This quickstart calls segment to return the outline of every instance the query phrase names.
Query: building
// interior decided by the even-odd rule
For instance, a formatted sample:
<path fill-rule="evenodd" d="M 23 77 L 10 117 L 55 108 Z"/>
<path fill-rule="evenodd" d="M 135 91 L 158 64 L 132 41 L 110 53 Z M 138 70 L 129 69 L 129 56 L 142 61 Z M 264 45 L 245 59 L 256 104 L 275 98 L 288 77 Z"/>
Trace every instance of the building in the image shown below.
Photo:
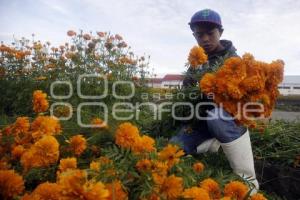
<path fill-rule="evenodd" d="M 279 86 L 278 88 L 280 93 L 281 94 L 285 96 L 290 95 L 300 95 L 300 75 L 286 75 L 288 76 L 284 76 L 284 80 L 283 81 Z"/>
<path fill-rule="evenodd" d="M 158 88 L 178 88 L 182 87 L 183 81 L 184 76 L 179 74 L 168 74 L 161 78 L 155 78 L 149 79 L 148 84 L 149 87 Z"/>

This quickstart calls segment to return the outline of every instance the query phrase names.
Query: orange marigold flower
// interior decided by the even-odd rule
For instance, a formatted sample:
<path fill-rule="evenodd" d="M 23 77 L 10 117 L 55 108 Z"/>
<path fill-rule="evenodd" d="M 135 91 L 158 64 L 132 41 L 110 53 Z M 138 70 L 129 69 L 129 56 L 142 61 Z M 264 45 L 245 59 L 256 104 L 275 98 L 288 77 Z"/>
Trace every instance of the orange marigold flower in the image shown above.
<path fill-rule="evenodd" d="M 201 173 L 204 169 L 205 168 L 203 163 L 199 162 L 195 163 L 193 165 L 193 170 L 197 173 Z"/>
<path fill-rule="evenodd" d="M 155 145 L 155 140 L 152 138 L 146 135 L 141 136 L 143 137 L 138 137 L 136 141 L 132 147 L 132 151 L 135 153 L 144 153 L 153 152 L 155 150 L 154 143 Z"/>
<path fill-rule="evenodd" d="M 121 147 L 126 148 L 131 148 L 136 142 L 140 136 L 139 137 L 139 132 L 138 128 L 130 123 L 126 122 L 119 125 L 118 129 L 116 130 L 115 139 L 115 143 Z"/>
<path fill-rule="evenodd" d="M 160 186 L 161 185 L 163 184 L 165 179 L 167 176 L 166 175 L 162 175 L 158 173 L 154 172 L 152 174 L 152 179 L 155 184 Z"/>
<path fill-rule="evenodd" d="M 21 158 L 21 163 L 25 171 L 33 167 L 46 167 L 57 162 L 59 155 L 59 144 L 55 137 L 51 136 L 44 136 L 42 139 L 38 140 L 35 144 L 31 146 L 31 148 L 24 153 L 23 154 Z"/>
<path fill-rule="evenodd" d="M 242 98 L 244 94 L 236 85 L 228 83 L 227 86 L 227 93 L 232 99 L 237 100 L 241 99 Z"/>
<path fill-rule="evenodd" d="M 210 178 L 208 178 L 204 180 L 200 183 L 200 187 L 207 191 L 211 199 L 220 199 L 221 197 L 221 191 L 218 183 L 212 179 Z"/>
<path fill-rule="evenodd" d="M 14 134 L 19 135 L 17 134 L 24 133 L 28 132 L 28 131 L 30 127 L 30 125 L 28 117 L 18 117 L 15 123 L 14 122 L 12 129 L 13 127 L 13 130 Z"/>
<path fill-rule="evenodd" d="M 102 119 L 98 118 L 94 118 L 93 120 L 92 118 L 91 124 L 97 126 L 94 128 L 108 128 L 108 126 Z"/>
<path fill-rule="evenodd" d="M 24 182 L 22 176 L 21 176 L 14 172 L 14 170 L 0 170 L 0 196 L 4 199 L 12 199 L 23 192 L 24 188 Z"/>
<path fill-rule="evenodd" d="M 211 73 L 206 73 L 200 81 L 200 82 L 199 86 L 202 91 L 206 93 L 208 93 L 212 92 L 215 84 L 216 84 L 215 81 L 215 75 Z"/>
<path fill-rule="evenodd" d="M 69 30 L 67 33 L 67 35 L 71 37 L 76 35 L 76 32 L 72 30 Z"/>
<path fill-rule="evenodd" d="M 95 171 L 99 171 L 100 169 L 100 162 L 98 161 L 92 161 L 90 164 L 90 169 L 94 170 Z"/>
<path fill-rule="evenodd" d="M 139 160 L 136 165 L 136 168 L 140 171 L 148 171 L 152 169 L 152 162 L 148 159 L 142 159 L 144 160 Z"/>
<path fill-rule="evenodd" d="M 31 129 L 32 133 L 32 137 L 36 140 L 40 139 L 43 135 L 52 135 L 59 134 L 61 131 L 61 127 L 59 122 L 57 118 L 49 116 L 39 116 L 32 122 Z"/>
<path fill-rule="evenodd" d="M 80 156 L 86 148 L 87 147 L 86 144 L 86 139 L 82 136 L 84 135 L 77 135 L 70 138 L 70 146 L 72 150 L 76 156 Z"/>
<path fill-rule="evenodd" d="M 124 191 L 122 184 L 119 180 L 116 180 L 111 183 L 107 184 L 106 183 L 106 187 L 109 191 L 109 193 L 108 200 L 113 200 L 117 198 L 119 200 L 126 200 L 128 199 L 128 195 L 127 192 Z"/>
<path fill-rule="evenodd" d="M 39 200 L 61 200 L 62 198 L 61 190 L 61 186 L 56 183 L 54 183 L 44 182 L 36 187 L 35 189 L 29 197 L 27 197 L 28 199 Z"/>
<path fill-rule="evenodd" d="M 116 34 L 115 37 L 115 39 L 119 40 L 123 40 L 122 36 L 118 34 Z"/>
<path fill-rule="evenodd" d="M 193 188 L 185 189 L 182 195 L 183 197 L 187 199 L 200 200 L 209 200 L 211 199 L 207 191 L 201 188 L 197 187 L 191 187 Z"/>
<path fill-rule="evenodd" d="M 188 60 L 191 66 L 194 68 L 207 62 L 207 58 L 208 58 L 206 54 L 205 53 L 204 49 L 198 46 L 194 46 L 190 51 L 188 58 Z"/>
<path fill-rule="evenodd" d="M 97 34 L 99 37 L 103 37 L 107 34 L 104 32 L 97 32 Z"/>
<path fill-rule="evenodd" d="M 35 92 L 34 90 L 33 97 L 33 108 L 34 112 L 38 113 L 47 111 L 48 107 L 49 109 L 49 104 L 47 100 L 47 94 L 42 92 L 41 90 L 36 90 Z"/>
<path fill-rule="evenodd" d="M 260 76 L 250 76 L 252 77 L 248 77 L 243 80 L 240 84 L 243 89 L 244 89 L 248 92 L 259 92 L 263 91 L 265 87 L 265 83 Z"/>
<path fill-rule="evenodd" d="M 233 181 L 225 185 L 224 191 L 224 195 L 235 199 L 238 200 L 243 200 L 247 194 L 248 190 L 248 188 L 244 183 L 237 181 Z"/>
<path fill-rule="evenodd" d="M 255 195 L 251 196 L 251 200 L 267 200 L 267 198 L 265 198 L 263 194 L 257 193 L 258 194 L 253 194 Z"/>
<path fill-rule="evenodd" d="M 18 145 L 14 147 L 13 148 L 11 153 L 13 158 L 14 159 L 18 159 L 22 156 L 25 151 L 24 147 L 22 145 Z"/>
<path fill-rule="evenodd" d="M 180 177 L 176 177 L 175 175 L 171 175 L 171 176 L 165 178 L 163 183 L 160 187 L 159 185 L 159 193 L 164 197 L 167 199 L 174 199 L 178 198 L 181 194 L 183 190 L 183 179 Z"/>
<path fill-rule="evenodd" d="M 85 171 L 81 170 L 69 170 L 65 172 L 60 174 L 58 178 L 58 184 L 61 186 L 62 190 L 63 197 L 67 199 L 79 199 L 83 197 L 87 200 L 105 200 L 108 198 L 109 194 L 109 190 L 106 189 L 104 184 L 101 182 L 95 182 L 91 180 L 89 182 L 87 179 L 87 174 Z"/>
<path fill-rule="evenodd" d="M 70 157 L 72 158 L 65 158 L 60 160 L 59 168 L 60 172 L 63 172 L 67 170 L 68 169 L 76 169 L 77 167 L 77 159 L 74 157 Z"/>
<path fill-rule="evenodd" d="M 91 36 L 88 34 L 84 34 L 83 37 L 85 40 L 91 40 Z"/>
<path fill-rule="evenodd" d="M 106 165 L 112 163 L 112 159 L 111 161 L 109 158 L 105 156 L 101 156 L 99 159 L 99 161 L 101 164 L 102 165 Z"/>
<path fill-rule="evenodd" d="M 167 161 L 169 168 L 170 168 L 175 164 L 176 164 L 180 161 L 180 157 L 184 155 L 184 151 L 179 149 L 179 147 L 175 145 L 169 144 L 167 144 L 169 145 L 163 148 L 158 154 L 159 159 L 163 161 Z"/>

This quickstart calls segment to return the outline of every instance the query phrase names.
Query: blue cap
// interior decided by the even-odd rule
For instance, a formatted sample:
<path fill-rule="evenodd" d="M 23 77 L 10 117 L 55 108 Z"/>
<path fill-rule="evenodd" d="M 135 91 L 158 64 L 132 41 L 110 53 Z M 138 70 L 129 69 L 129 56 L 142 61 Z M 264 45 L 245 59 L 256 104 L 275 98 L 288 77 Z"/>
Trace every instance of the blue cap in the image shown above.
<path fill-rule="evenodd" d="M 192 29 L 192 25 L 193 25 L 200 22 L 207 22 L 215 24 L 220 26 L 221 28 L 222 26 L 221 18 L 220 16 L 217 12 L 210 9 L 205 9 L 197 12 L 193 15 L 189 24 Z"/>

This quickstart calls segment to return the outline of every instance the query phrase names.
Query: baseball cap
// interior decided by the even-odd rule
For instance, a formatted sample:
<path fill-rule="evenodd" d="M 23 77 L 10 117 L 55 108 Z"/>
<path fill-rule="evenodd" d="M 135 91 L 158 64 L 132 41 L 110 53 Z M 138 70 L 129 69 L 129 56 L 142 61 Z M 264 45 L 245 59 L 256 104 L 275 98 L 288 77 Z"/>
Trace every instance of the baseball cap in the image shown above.
<path fill-rule="evenodd" d="M 221 17 L 220 16 L 216 11 L 209 9 L 204 9 L 197 12 L 193 15 L 189 24 L 192 30 L 192 26 L 198 23 L 204 22 L 211 23 L 215 24 L 221 27 L 222 27 Z"/>

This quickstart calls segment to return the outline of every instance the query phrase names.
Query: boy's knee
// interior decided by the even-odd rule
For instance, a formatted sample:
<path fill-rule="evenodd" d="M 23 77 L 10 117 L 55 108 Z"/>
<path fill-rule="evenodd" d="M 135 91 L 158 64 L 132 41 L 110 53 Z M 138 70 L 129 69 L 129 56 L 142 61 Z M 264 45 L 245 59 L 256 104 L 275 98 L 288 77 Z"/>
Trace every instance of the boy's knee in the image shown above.
<path fill-rule="evenodd" d="M 227 113 L 224 109 L 220 108 L 214 108 L 214 109 L 208 112 L 208 117 L 207 121 L 208 129 L 213 137 L 214 137 L 221 142 L 224 143 L 230 142 L 238 138 L 245 132 L 245 128 L 237 125 L 234 120 L 229 113 Z"/>

